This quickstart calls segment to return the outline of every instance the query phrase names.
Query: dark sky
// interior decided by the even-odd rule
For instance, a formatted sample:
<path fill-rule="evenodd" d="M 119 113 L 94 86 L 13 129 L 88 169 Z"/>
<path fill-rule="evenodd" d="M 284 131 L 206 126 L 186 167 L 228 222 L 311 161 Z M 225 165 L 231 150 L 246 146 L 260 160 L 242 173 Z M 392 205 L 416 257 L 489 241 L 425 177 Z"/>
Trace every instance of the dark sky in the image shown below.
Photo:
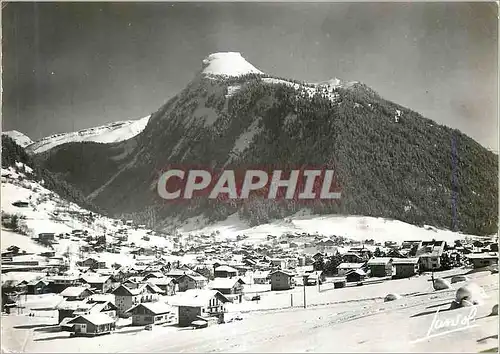
<path fill-rule="evenodd" d="M 488 147 L 497 150 L 498 125 L 497 120 L 497 49 L 498 33 L 497 6 L 493 3 L 211 3 L 61 3 L 11 3 L 2 12 L 3 56 L 3 130 L 17 129 L 35 139 L 58 132 L 73 131 L 114 121 L 140 118 L 154 112 L 166 101 L 186 86 L 200 68 L 202 59 L 210 53 L 220 51 L 239 51 L 252 64 L 266 73 L 308 81 L 323 81 L 334 77 L 364 82 L 386 98 L 417 111 L 429 118 L 461 130 Z"/>

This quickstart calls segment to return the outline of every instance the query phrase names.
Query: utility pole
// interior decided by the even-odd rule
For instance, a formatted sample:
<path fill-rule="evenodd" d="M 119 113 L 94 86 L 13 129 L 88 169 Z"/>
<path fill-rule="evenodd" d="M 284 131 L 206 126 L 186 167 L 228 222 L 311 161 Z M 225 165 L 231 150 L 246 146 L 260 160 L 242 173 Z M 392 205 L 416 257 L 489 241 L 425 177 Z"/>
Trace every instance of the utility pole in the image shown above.
<path fill-rule="evenodd" d="M 290 294 L 291 303 L 291 307 L 293 307 L 293 294 Z"/>
<path fill-rule="evenodd" d="M 303 292 L 304 304 L 304 308 L 306 308 L 306 290 L 307 276 L 304 276 L 303 279 Z"/>

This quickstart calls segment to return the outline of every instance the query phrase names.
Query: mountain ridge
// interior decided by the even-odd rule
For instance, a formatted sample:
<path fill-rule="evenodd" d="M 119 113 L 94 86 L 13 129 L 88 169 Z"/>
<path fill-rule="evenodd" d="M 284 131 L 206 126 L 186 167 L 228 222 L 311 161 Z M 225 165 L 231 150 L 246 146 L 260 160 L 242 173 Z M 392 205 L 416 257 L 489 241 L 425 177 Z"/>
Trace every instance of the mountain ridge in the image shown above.
<path fill-rule="evenodd" d="M 153 219 L 156 227 L 166 227 L 171 217 L 188 218 L 203 214 L 213 221 L 221 220 L 237 212 L 257 225 L 295 213 L 297 206 L 261 200 L 251 200 L 241 206 L 216 203 L 206 200 L 193 200 L 187 205 L 165 205 L 156 193 L 156 181 L 160 170 L 169 164 L 197 164 L 229 168 L 243 165 L 284 163 L 291 164 L 333 164 L 342 185 L 344 198 L 337 204 L 319 204 L 312 206 L 315 213 L 351 214 L 391 218 L 418 225 L 428 224 L 438 227 L 454 228 L 467 233 L 490 234 L 497 228 L 498 211 L 497 196 L 498 161 L 495 155 L 461 132 L 438 124 L 405 107 L 384 99 L 365 84 L 358 82 L 348 83 L 333 79 L 322 85 L 301 82 L 297 80 L 276 77 L 249 69 L 244 74 L 226 75 L 232 72 L 241 72 L 240 67 L 216 71 L 221 75 L 203 75 L 203 70 L 178 94 L 153 113 L 143 131 L 127 141 L 113 144 L 73 143 L 58 146 L 42 156 L 46 167 L 62 174 L 84 192 L 90 200 L 112 213 L 142 219 Z M 452 139 L 457 141 L 457 167 L 458 185 L 452 185 Z M 77 167 L 71 160 L 89 161 L 96 167 Z M 451 200 L 454 193 L 459 195 L 455 217 Z"/>

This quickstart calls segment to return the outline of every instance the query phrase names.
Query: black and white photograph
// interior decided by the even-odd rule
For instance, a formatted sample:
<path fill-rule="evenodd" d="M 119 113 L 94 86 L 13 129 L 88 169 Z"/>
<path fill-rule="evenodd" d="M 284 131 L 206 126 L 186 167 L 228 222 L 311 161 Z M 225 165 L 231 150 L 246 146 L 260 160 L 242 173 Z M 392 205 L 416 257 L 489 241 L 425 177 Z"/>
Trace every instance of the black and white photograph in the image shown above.
<path fill-rule="evenodd" d="M 337 2 L 215 2 L 140 2 L 1 1 L 2 72 L 1 224 L 1 353 L 83 353 L 328 352 L 499 353 L 499 276 L 498 272 L 499 194 L 499 4 L 493 1 Z"/>

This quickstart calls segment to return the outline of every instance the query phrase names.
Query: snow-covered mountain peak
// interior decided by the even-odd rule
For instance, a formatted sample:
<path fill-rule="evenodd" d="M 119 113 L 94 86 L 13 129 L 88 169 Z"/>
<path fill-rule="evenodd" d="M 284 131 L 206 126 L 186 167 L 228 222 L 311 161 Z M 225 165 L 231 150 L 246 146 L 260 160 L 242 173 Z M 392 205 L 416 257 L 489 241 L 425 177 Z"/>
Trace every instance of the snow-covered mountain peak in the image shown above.
<path fill-rule="evenodd" d="M 16 130 L 12 130 L 10 131 L 2 132 L 2 134 L 7 136 L 14 140 L 18 145 L 24 148 L 25 147 L 33 143 L 33 142 L 29 137 L 22 133 Z"/>
<path fill-rule="evenodd" d="M 64 143 L 88 141 L 86 142 L 111 143 L 124 141 L 132 138 L 142 132 L 148 123 L 150 116 L 148 116 L 141 119 L 115 122 L 101 126 L 85 129 L 75 132 L 56 134 L 37 141 L 28 146 L 28 150 L 36 154 L 44 152 Z"/>
<path fill-rule="evenodd" d="M 259 74 L 264 74 L 243 58 L 240 52 L 220 52 L 218 53 L 212 53 L 203 60 L 202 74 L 209 75 L 234 76 L 238 76 L 252 73 Z"/>

